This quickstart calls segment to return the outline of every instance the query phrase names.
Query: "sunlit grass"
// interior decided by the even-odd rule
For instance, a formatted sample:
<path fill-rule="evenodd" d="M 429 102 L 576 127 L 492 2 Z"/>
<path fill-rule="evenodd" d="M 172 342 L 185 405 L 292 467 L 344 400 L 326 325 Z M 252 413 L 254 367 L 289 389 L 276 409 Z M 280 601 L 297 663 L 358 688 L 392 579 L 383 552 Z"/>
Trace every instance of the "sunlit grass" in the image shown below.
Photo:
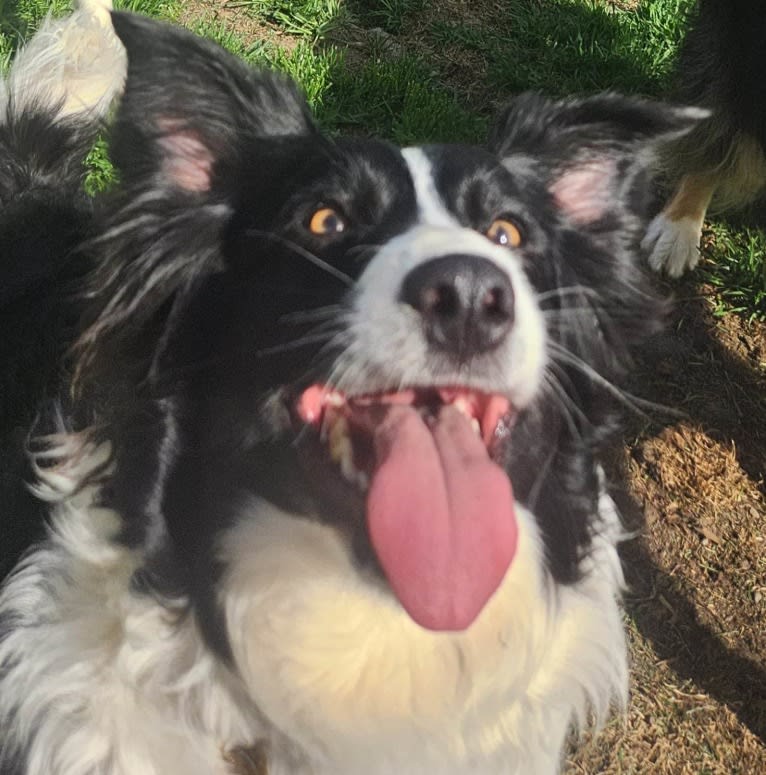
<path fill-rule="evenodd" d="M 712 224 L 709 238 L 704 241 L 703 254 L 704 261 L 699 271 L 703 278 L 718 290 L 717 312 L 735 311 L 749 318 L 766 320 L 766 239 L 762 230 L 749 227 L 734 228 L 724 223 Z"/>

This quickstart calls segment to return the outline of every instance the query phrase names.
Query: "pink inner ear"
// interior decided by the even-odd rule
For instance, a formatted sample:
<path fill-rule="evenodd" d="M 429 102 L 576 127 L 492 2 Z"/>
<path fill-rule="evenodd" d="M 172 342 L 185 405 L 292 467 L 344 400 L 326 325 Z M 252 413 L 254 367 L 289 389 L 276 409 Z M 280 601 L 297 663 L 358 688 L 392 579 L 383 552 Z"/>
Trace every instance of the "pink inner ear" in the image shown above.
<path fill-rule="evenodd" d="M 210 190 L 214 159 L 211 151 L 195 131 L 183 127 L 176 120 L 166 119 L 159 122 L 160 129 L 165 133 L 159 137 L 158 142 L 163 154 L 161 170 L 164 177 L 175 186 L 190 192 L 204 192 Z"/>
<path fill-rule="evenodd" d="M 613 160 L 601 159 L 588 161 L 565 169 L 553 182 L 550 189 L 556 203 L 575 223 L 584 224 L 592 223 L 602 218 L 613 203 L 615 185 L 616 165 Z"/>

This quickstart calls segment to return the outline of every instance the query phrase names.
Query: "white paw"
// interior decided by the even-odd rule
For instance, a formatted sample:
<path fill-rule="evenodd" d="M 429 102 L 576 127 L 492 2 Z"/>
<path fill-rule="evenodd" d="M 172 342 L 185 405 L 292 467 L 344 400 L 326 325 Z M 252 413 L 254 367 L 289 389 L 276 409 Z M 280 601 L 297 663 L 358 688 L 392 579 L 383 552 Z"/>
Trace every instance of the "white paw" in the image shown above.
<path fill-rule="evenodd" d="M 699 260 L 703 219 L 687 218 L 673 220 L 661 213 L 651 221 L 641 245 L 642 249 L 648 253 L 649 266 L 657 272 L 665 272 L 671 277 L 679 277 L 686 271 L 694 268 Z"/>

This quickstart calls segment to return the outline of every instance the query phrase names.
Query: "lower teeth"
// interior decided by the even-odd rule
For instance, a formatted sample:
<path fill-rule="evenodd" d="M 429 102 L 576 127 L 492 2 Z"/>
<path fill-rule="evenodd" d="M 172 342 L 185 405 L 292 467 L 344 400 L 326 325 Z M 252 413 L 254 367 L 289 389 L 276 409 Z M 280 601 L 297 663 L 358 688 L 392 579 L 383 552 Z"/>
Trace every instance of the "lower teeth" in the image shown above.
<path fill-rule="evenodd" d="M 354 456 L 353 445 L 349 433 L 349 423 L 344 415 L 328 412 L 327 420 L 322 431 L 322 436 L 326 439 L 331 460 L 338 466 L 343 477 L 348 481 L 366 491 L 369 484 L 369 476 L 354 465 Z M 469 414 L 467 404 L 459 399 L 453 405 L 468 419 L 474 432 L 481 437 L 481 426 L 479 420 Z M 432 408 L 424 406 L 418 408 L 419 414 L 430 427 L 437 421 Z"/>
<path fill-rule="evenodd" d="M 331 418 L 328 436 L 328 447 L 331 460 L 339 467 L 341 473 L 346 480 L 364 489 L 368 486 L 369 481 L 367 475 L 354 466 L 353 446 L 349 434 L 349 427 L 346 418 L 342 416 Z"/>

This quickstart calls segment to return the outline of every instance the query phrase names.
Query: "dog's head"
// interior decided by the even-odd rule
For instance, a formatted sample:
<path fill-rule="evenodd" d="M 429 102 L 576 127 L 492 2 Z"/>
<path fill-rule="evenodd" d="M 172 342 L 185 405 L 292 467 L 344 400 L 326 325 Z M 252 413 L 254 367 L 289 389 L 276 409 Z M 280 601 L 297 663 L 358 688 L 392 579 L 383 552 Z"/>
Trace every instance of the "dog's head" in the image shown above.
<path fill-rule="evenodd" d="M 332 526 L 362 573 L 423 627 L 440 630 L 465 629 L 476 618 L 511 565 L 517 545 L 516 502 L 535 513 L 554 579 L 572 582 L 590 538 L 597 491 L 592 453 L 602 438 L 613 380 L 625 370 L 632 347 L 656 326 L 658 307 L 636 262 L 647 164 L 654 144 L 692 126 L 694 113 L 612 95 L 557 102 L 522 96 L 500 117 L 487 148 L 441 145 L 402 149 L 377 140 L 327 137 L 318 129 L 297 89 L 277 74 L 254 71 L 205 40 L 134 16 L 115 13 L 114 24 L 129 53 L 129 72 L 111 146 L 123 182 L 98 246 L 104 257 L 92 285 L 93 311 L 79 344 L 78 386 L 84 405 L 114 451 L 114 473 L 103 494 L 125 517 L 124 540 L 146 550 L 145 580 L 191 593 L 204 618 L 216 620 L 223 565 L 220 538 L 244 517 L 259 519 L 254 501 L 299 519 Z M 207 635 L 215 641 L 221 628 L 210 624 Z"/>

